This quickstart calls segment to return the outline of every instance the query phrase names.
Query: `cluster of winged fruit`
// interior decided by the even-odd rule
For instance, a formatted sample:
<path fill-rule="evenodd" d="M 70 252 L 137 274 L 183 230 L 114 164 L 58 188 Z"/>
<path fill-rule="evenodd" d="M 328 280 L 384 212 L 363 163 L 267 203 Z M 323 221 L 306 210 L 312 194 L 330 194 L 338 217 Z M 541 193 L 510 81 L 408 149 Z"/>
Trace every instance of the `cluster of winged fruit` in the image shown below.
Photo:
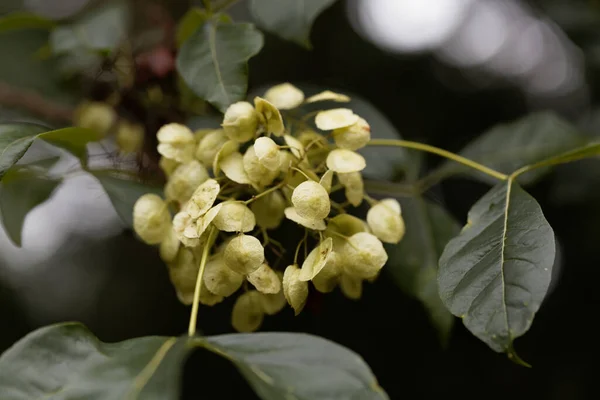
<path fill-rule="evenodd" d="M 226 110 L 221 129 L 192 131 L 185 126 L 174 123 L 163 126 L 157 133 L 161 167 L 168 178 L 164 190 L 165 200 L 154 194 L 147 194 L 138 199 L 134 208 L 134 229 L 145 243 L 160 246 L 160 255 L 168 266 L 171 280 L 182 303 L 191 304 L 197 295 L 200 303 L 211 306 L 240 291 L 232 311 L 232 325 L 236 330 L 246 332 L 258 329 L 265 315 L 277 314 L 288 303 L 297 315 L 304 308 L 309 292 L 309 281 L 320 292 L 332 292 L 338 285 L 346 296 L 357 300 L 361 295 L 363 281 L 375 279 L 388 259 L 382 242 L 398 243 L 404 235 L 404 224 L 399 203 L 393 199 L 375 200 L 365 195 L 361 172 L 366 166 L 365 159 L 355 151 L 368 144 L 371 135 L 368 123 L 348 108 L 339 108 L 302 114 L 303 105 L 322 101 L 349 102 L 348 96 L 326 91 L 305 99 L 304 93 L 288 82 L 273 87 L 252 103 L 238 101 Z M 299 230 L 299 242 L 287 268 L 278 268 L 286 251 L 280 243 L 269 236 L 269 232 L 279 227 L 286 219 Z M 370 207 L 365 221 L 347 213 L 346 208 L 358 206 L 366 199 Z M 346 201 L 334 202 L 329 195 L 343 189 Z"/>

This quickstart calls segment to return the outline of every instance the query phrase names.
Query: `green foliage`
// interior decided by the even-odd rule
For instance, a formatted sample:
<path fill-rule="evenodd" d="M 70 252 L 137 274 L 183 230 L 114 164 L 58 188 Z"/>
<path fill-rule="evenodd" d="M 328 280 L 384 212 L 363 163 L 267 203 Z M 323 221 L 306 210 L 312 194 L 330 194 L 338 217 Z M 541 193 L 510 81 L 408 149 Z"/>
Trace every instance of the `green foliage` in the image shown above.
<path fill-rule="evenodd" d="M 288 398 L 323 400 L 336 398 L 387 399 L 369 368 L 359 356 L 342 346 L 310 335 L 285 333 L 233 334 L 203 338 L 143 337 L 112 344 L 102 343 L 81 324 L 63 323 L 42 328 L 29 334 L 0 357 L 0 386 L 5 400 L 16 400 L 49 397 L 57 400 L 74 398 L 97 399 L 178 399 L 182 363 L 193 348 L 202 347 L 230 360 L 246 378 L 259 396 L 265 400 Z"/>
<path fill-rule="evenodd" d="M 313 24 L 317 17 L 327 8 L 333 4 L 336 0 L 251 0 L 250 7 L 253 16 L 258 26 L 284 39 L 295 42 L 307 48 L 311 48 L 310 39 L 310 31 Z"/>
<path fill-rule="evenodd" d="M 55 22 L 41 16 L 24 12 L 15 12 L 0 18 L 0 34 L 9 31 L 27 29 L 49 29 L 55 26 Z"/>
<path fill-rule="evenodd" d="M 177 69 L 187 84 L 196 94 L 224 112 L 229 105 L 244 99 L 247 88 L 247 61 L 259 52 L 263 45 L 263 35 L 250 24 L 242 23 L 228 23 L 221 20 L 214 19 L 207 22 L 194 32 L 182 46 L 177 58 Z"/>
<path fill-rule="evenodd" d="M 465 325 L 469 330 L 496 351 L 505 352 L 517 357 L 512 348 L 512 341 L 528 330 L 549 286 L 555 254 L 554 234 L 537 202 L 516 183 L 509 178 L 508 182 L 499 183 L 477 202 L 470 211 L 467 224 L 458 236 L 449 242 L 440 259 L 438 280 L 441 298 L 452 313 L 462 318 Z"/>
<path fill-rule="evenodd" d="M 85 159 L 86 155 L 86 144 L 101 139 L 100 135 L 94 131 L 82 128 L 67 128 L 50 131 L 43 127 L 38 125 L 28 124 L 2 124 L 0 127 L 0 181 L 6 173 L 25 153 L 36 139 L 42 139 L 52 144 L 65 149 L 81 159 Z"/>
<path fill-rule="evenodd" d="M 162 196 L 162 187 L 154 185 L 143 183 L 138 180 L 133 176 L 120 175 L 114 172 L 99 171 L 93 173 L 100 183 L 108 196 L 115 210 L 127 227 L 133 227 L 133 222 L 132 218 L 133 212 L 133 207 L 138 198 L 146 193 L 154 193 Z"/>
<path fill-rule="evenodd" d="M 44 172 L 30 168 L 15 168 L 10 170 L 5 174 L 0 186 L 0 215 L 5 231 L 15 245 L 21 246 L 21 236 L 23 224 L 26 216 L 31 210 L 48 199 L 62 180 L 48 177 Z"/>
<path fill-rule="evenodd" d="M 178 24 L 176 34 L 176 41 L 178 48 L 202 25 L 209 17 L 205 10 L 199 8 L 193 7 L 182 17 Z"/>
<path fill-rule="evenodd" d="M 50 39 L 50 43 L 54 54 L 61 54 L 72 53 L 84 50 L 109 53 L 116 49 L 120 41 L 124 39 L 127 33 L 129 22 L 129 10 L 127 2 L 116 0 L 106 2 L 99 7 L 91 10 L 76 20 L 71 24 L 62 24 L 52 31 Z"/>
<path fill-rule="evenodd" d="M 459 154 L 464 157 L 483 164 L 500 172 L 508 174 L 526 165 L 532 164 L 548 158 L 579 147 L 585 144 L 588 139 L 569 123 L 549 112 L 531 114 L 521 119 L 511 123 L 498 125 L 485 132 L 462 150 Z M 468 169 L 449 160 L 439 170 L 433 173 L 447 176 L 459 173 L 467 173 L 486 182 L 495 183 L 494 179 L 478 171 Z M 521 176 L 518 181 L 525 186 L 544 174 L 547 170 L 538 170 L 533 173 Z"/>
<path fill-rule="evenodd" d="M 395 281 L 405 292 L 421 301 L 428 312 L 432 323 L 437 329 L 442 344 L 446 344 L 454 322 L 454 318 L 441 301 L 438 292 L 437 274 L 438 268 L 438 260 L 446 245 L 460 230 L 458 223 L 441 207 L 418 196 L 411 198 L 404 198 L 400 199 L 403 217 L 406 225 L 406 233 L 400 244 L 393 246 L 387 245 L 390 258 L 387 269 L 392 275 Z"/>

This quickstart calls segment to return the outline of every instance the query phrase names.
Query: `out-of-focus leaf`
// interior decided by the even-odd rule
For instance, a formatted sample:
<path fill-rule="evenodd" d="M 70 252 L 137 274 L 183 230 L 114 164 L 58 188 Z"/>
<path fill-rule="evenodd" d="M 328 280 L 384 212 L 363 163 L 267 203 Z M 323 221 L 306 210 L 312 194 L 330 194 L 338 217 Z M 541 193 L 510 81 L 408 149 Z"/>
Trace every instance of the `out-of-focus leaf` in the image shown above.
<path fill-rule="evenodd" d="M 182 46 L 177 57 L 177 69 L 187 84 L 196 94 L 224 112 L 230 104 L 244 99 L 247 88 L 247 61 L 259 52 L 263 45 L 263 36 L 252 24 L 242 23 L 227 23 L 220 20 L 213 20 L 207 22 L 193 33 Z"/>
<path fill-rule="evenodd" d="M 295 42 L 305 47 L 310 48 L 310 31 L 315 20 L 322 12 L 333 4 L 337 0 L 251 0 L 250 7 L 252 15 L 258 26 L 284 39 Z"/>
<path fill-rule="evenodd" d="M 503 173 L 509 174 L 520 168 L 583 146 L 589 139 L 576 128 L 553 113 L 547 112 L 542 112 L 529 115 L 512 123 L 497 125 L 477 138 L 461 151 L 460 155 Z M 447 161 L 434 173 L 446 176 L 461 173 L 466 173 L 486 182 L 496 183 L 495 179 L 487 175 L 451 161 Z M 548 169 L 537 169 L 519 177 L 518 181 L 522 184 L 529 184 L 544 174 Z"/>
<path fill-rule="evenodd" d="M 424 199 L 420 195 L 415 197 L 399 199 L 406 228 L 405 236 L 398 245 L 386 245 L 389 259 L 386 269 L 392 274 L 396 283 L 408 294 L 420 300 L 428 311 L 431 322 L 436 327 L 442 344 L 446 344 L 454 322 L 454 316 L 446 309 L 439 296 L 437 280 L 438 260 L 448 242 L 460 232 L 460 225 L 441 207 Z"/>
<path fill-rule="evenodd" d="M 476 336 L 497 352 L 506 352 L 516 361 L 520 361 L 513 349 L 513 340 L 527 332 L 547 292 L 551 279 L 555 255 L 555 240 L 553 231 L 544 216 L 538 203 L 516 183 L 510 180 L 496 185 L 473 206 L 469 212 L 467 225 L 463 228 L 460 234 L 449 242 L 439 260 L 438 283 L 442 300 L 451 312 L 462 319 L 465 326 Z"/>
<path fill-rule="evenodd" d="M 109 53 L 116 49 L 121 41 L 126 38 L 129 27 L 129 11 L 128 2 L 116 0 L 115 1 L 105 2 L 87 12 L 72 23 L 68 25 L 61 25 L 52 31 L 50 38 L 50 43 L 54 54 L 62 54 L 84 50 L 107 53 Z"/>
<path fill-rule="evenodd" d="M 49 29 L 55 26 L 54 20 L 53 21 L 41 16 L 24 12 L 16 12 L 4 16 L 0 18 L 0 34 L 8 31 L 26 29 Z"/>
<path fill-rule="evenodd" d="M 152 193 L 162 195 L 162 187 L 156 185 L 144 183 L 137 180 L 132 176 L 120 175 L 116 173 L 106 172 L 95 172 L 94 175 L 101 184 L 108 196 L 115 210 L 127 227 L 133 227 L 133 207 L 138 198 L 147 193 Z"/>
<path fill-rule="evenodd" d="M 60 180 L 47 177 L 42 174 L 31 169 L 19 168 L 8 171 L 0 184 L 0 214 L 4 228 L 9 237 L 16 245 L 20 247 L 22 243 L 21 238 L 23 224 L 28 213 L 34 208 L 47 200 L 59 184 Z"/>
<path fill-rule="evenodd" d="M 205 10 L 195 7 L 189 9 L 187 13 L 182 17 L 178 24 L 176 34 L 176 41 L 178 48 L 202 25 L 209 17 Z"/>
<path fill-rule="evenodd" d="M 32 144 L 38 138 L 57 146 L 65 149 L 81 159 L 86 158 L 86 145 L 90 142 L 99 140 L 103 137 L 93 130 L 82 128 L 67 128 L 50 131 L 43 127 L 38 125 L 28 124 L 0 124 L 0 181 L 5 174 L 16 162 L 20 160 Z"/>

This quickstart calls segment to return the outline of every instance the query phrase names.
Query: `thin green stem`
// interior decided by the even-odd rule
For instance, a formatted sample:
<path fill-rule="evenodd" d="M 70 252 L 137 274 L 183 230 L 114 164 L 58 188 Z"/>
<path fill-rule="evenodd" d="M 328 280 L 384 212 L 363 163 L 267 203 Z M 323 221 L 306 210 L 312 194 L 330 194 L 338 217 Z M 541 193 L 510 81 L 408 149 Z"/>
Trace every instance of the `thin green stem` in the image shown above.
<path fill-rule="evenodd" d="M 295 252 L 294 259 L 294 264 L 297 264 L 297 262 L 299 251 L 303 243 L 307 240 L 308 232 L 305 228 L 305 233 L 303 239 L 299 242 Z"/>
<path fill-rule="evenodd" d="M 244 204 L 247 205 L 260 198 L 270 193 L 279 189 L 285 185 L 286 181 L 284 180 L 278 184 L 260 193 L 245 201 Z"/>
<path fill-rule="evenodd" d="M 206 264 L 209 252 L 216 237 L 215 232 L 219 232 L 214 228 L 212 228 L 209 234 L 209 236 L 202 253 L 200 264 L 199 272 L 197 277 L 193 300 L 188 332 L 189 336 L 194 336 L 196 332 L 197 318 L 203 277 Z"/>
<path fill-rule="evenodd" d="M 487 167 L 474 161 L 448 151 L 436 147 L 421 143 L 403 140 L 385 139 L 373 139 L 367 144 L 373 146 L 393 146 L 413 149 L 427 152 L 435 154 L 449 159 L 484 173 L 497 179 L 502 181 L 508 179 L 508 175 L 502 173 Z"/>
<path fill-rule="evenodd" d="M 224 11 L 239 1 L 240 0 L 226 0 L 216 6 L 215 5 L 214 11 L 216 12 L 220 12 Z"/>

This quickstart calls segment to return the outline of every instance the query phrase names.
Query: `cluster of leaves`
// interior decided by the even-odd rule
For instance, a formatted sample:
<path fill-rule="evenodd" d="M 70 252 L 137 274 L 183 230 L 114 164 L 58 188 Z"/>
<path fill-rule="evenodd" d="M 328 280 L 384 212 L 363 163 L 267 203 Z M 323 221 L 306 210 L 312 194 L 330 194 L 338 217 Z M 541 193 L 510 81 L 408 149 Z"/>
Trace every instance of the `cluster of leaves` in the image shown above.
<path fill-rule="evenodd" d="M 523 189 L 543 176 L 551 166 L 600 155 L 600 146 L 554 115 L 541 112 L 489 130 L 456 155 L 421 143 L 381 137 L 376 127 L 386 125 L 385 119 L 371 118 L 355 109 L 369 121 L 373 135 L 372 145 L 393 146 L 431 152 L 450 159 L 435 170 L 423 175 L 416 161 L 403 151 L 397 153 L 406 172 L 404 182 L 392 183 L 365 180 L 365 189 L 372 194 L 399 197 L 406 226 L 406 235 L 398 246 L 388 246 L 388 270 L 403 289 L 423 302 L 444 341 L 448 339 L 455 315 L 461 318 L 468 329 L 493 349 L 521 362 L 513 349 L 513 340 L 527 332 L 549 288 L 555 252 L 555 237 L 537 201 Z M 204 348 L 231 360 L 263 399 L 296 398 L 387 398 L 366 365 L 356 354 L 333 343 L 307 335 L 276 333 L 237 334 L 212 337 L 139 338 L 116 344 L 103 344 L 80 325 L 66 324 L 43 328 L 25 337 L 0 358 L 0 388 L 8 400 L 54 395 L 60 398 L 177 398 L 180 367 L 185 356 L 194 348 Z M 80 160 L 82 169 L 94 175 L 105 189 L 119 215 L 132 227 L 133 202 L 150 190 L 127 171 L 99 171 L 89 167 L 86 144 L 104 138 L 97 130 L 85 128 L 48 129 L 38 124 L 0 124 L 0 209 L 3 225 L 15 243 L 19 244 L 23 221 L 29 210 L 47 199 L 63 178 L 50 173 L 55 157 L 26 163 L 21 160 L 31 145 L 39 139 L 70 152 Z M 174 38 L 178 53 L 174 62 L 184 89 L 192 91 L 195 96 L 224 112 L 231 104 L 245 99 L 247 86 L 247 61 L 263 47 L 262 35 L 252 24 L 235 22 L 222 13 L 232 2 L 223 0 L 208 8 L 191 10 L 181 18 Z M 0 21 L 0 31 L 29 28 L 50 30 L 48 49 L 63 72 L 71 68 L 83 72 L 114 54 L 128 33 L 129 3 L 117 1 L 84 11 L 78 18 L 59 22 L 31 14 L 12 14 Z M 334 0 L 253 0 L 249 2 L 257 26 L 308 47 L 311 22 Z M 442 179 L 461 174 L 495 186 L 473 205 L 463 229 L 446 210 L 424 198 L 425 191 Z M 114 77 L 124 86 L 133 85 L 127 74 Z"/>

